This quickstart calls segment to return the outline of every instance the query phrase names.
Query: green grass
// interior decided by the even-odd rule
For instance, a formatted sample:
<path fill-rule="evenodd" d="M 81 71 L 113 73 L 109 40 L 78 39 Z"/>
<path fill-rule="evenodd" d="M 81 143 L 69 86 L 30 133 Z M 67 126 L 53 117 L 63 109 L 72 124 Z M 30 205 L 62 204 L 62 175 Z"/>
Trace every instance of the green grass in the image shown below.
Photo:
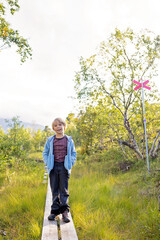
<path fill-rule="evenodd" d="M 160 239 L 160 219 L 159 206 L 157 197 L 160 193 L 158 184 L 160 181 L 160 175 L 159 171 L 153 171 L 148 175 L 146 168 L 143 162 L 135 164 L 130 171 L 124 172 L 119 170 L 119 164 L 117 164 L 117 160 L 118 154 L 114 159 L 114 156 L 106 162 L 104 158 L 104 152 L 102 157 L 101 155 L 101 160 L 96 159 L 96 156 L 89 158 L 87 163 L 85 162 L 79 161 L 72 171 L 70 182 L 70 201 L 71 209 L 79 239 L 90 240 L 125 240 L 143 240 L 152 239 L 156 240 Z M 160 168 L 158 161 L 151 164 L 152 169 Z M 122 161 L 120 157 L 118 161 Z"/>
<path fill-rule="evenodd" d="M 42 163 L 31 160 L 30 161 L 22 162 L 19 161 L 14 163 L 14 167 L 12 169 L 8 169 L 5 174 L 3 172 L 3 180 L 1 180 L 0 191 L 0 231 L 6 232 L 6 236 L 0 235 L 0 239 L 13 240 L 23 240 L 40 239 L 41 235 L 43 220 L 44 209 L 46 193 L 47 184 L 42 184 L 44 173 L 44 166 Z"/>
<path fill-rule="evenodd" d="M 78 156 L 77 165 L 73 168 L 70 181 L 70 200 L 71 210 L 78 236 L 80 240 L 148 240 L 152 239 L 156 240 L 160 240 L 160 217 L 159 206 L 157 196 L 160 195 L 160 171 L 152 171 L 160 169 L 159 158 L 155 161 L 151 162 L 151 173 L 147 174 L 146 162 L 138 162 L 133 159 L 130 161 L 123 160 L 123 156 L 116 150 L 111 150 L 108 152 L 97 153 L 90 157 Z M 36 160 L 40 159 L 41 153 L 30 155 L 28 159 L 24 162 L 14 160 L 12 168 L 8 169 L 0 174 L 0 240 L 40 240 L 42 228 L 45 201 L 47 185 L 42 183 L 44 174 L 44 164 Z M 129 171 L 126 171 L 126 166 L 130 167 Z M 6 236 L 3 236 L 2 232 L 6 232 Z"/>

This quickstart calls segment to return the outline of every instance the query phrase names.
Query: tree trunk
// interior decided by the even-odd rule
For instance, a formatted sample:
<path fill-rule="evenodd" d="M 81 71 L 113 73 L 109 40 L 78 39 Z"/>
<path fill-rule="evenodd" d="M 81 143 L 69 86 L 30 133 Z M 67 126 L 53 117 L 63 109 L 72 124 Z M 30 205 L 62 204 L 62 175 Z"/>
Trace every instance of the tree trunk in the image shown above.
<path fill-rule="evenodd" d="M 149 154 L 152 158 L 155 158 L 157 156 L 157 152 L 159 148 L 160 143 L 160 139 L 158 140 L 158 139 L 160 135 L 160 131 L 159 131 L 154 141 L 150 151 Z M 157 144 L 155 148 L 155 146 L 157 139 L 158 141 L 158 143 Z"/>
<path fill-rule="evenodd" d="M 160 144 L 160 139 L 159 139 L 156 146 L 154 151 L 153 154 L 154 157 L 157 157 L 158 153 L 158 151 Z"/>
<path fill-rule="evenodd" d="M 132 144 L 126 144 L 124 145 L 127 145 L 135 151 L 141 159 L 144 159 L 143 155 L 140 151 L 138 147 L 137 143 L 133 134 L 128 120 L 126 115 L 128 114 L 124 114 L 124 126 L 128 132 L 131 140 Z M 122 144 L 125 144 L 123 142 L 122 141 Z"/>

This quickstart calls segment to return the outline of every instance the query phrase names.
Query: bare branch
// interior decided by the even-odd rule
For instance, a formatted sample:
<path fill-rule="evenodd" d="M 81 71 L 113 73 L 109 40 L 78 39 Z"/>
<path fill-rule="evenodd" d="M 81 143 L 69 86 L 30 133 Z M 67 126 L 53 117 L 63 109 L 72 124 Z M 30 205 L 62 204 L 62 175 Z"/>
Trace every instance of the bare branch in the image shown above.
<path fill-rule="evenodd" d="M 129 148 L 134 149 L 134 146 L 128 142 L 127 141 L 123 141 L 118 139 L 114 139 L 119 142 L 120 145 L 122 145 L 122 144 L 129 147 Z"/>
<path fill-rule="evenodd" d="M 132 74 L 132 80 L 133 82 L 134 75 L 133 66 L 132 68 L 131 62 L 127 54 L 125 49 L 123 48 L 124 53 L 126 57 L 131 70 Z"/>

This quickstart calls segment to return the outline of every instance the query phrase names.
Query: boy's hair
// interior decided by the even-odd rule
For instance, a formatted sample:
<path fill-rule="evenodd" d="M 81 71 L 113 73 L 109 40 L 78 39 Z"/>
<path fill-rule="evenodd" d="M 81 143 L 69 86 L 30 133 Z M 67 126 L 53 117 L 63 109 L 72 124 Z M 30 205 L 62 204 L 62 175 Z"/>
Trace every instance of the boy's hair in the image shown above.
<path fill-rule="evenodd" d="M 53 122 L 52 123 L 52 128 L 54 131 L 54 123 L 57 121 L 64 125 L 64 129 L 68 128 L 67 127 L 67 125 L 65 121 L 61 118 L 55 118 Z"/>

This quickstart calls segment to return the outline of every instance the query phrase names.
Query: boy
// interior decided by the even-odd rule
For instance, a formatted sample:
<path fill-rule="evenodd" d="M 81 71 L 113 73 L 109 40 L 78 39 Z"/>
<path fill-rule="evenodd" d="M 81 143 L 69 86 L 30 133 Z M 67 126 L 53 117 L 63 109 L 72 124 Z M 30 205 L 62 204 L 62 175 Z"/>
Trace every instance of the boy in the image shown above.
<path fill-rule="evenodd" d="M 69 208 L 68 201 L 69 195 L 68 188 L 68 184 L 72 166 L 74 165 L 76 158 L 76 153 L 74 145 L 73 138 L 63 134 L 66 128 L 66 123 L 61 118 L 57 118 L 52 122 L 52 127 L 56 134 L 50 137 L 49 137 L 45 145 L 43 153 L 43 159 L 48 168 L 49 175 L 50 181 L 50 185 L 52 193 L 52 199 L 51 212 L 49 216 L 48 215 L 48 220 L 55 220 L 56 215 L 62 214 L 62 218 L 65 223 L 70 222 L 70 219 L 68 217 Z"/>

